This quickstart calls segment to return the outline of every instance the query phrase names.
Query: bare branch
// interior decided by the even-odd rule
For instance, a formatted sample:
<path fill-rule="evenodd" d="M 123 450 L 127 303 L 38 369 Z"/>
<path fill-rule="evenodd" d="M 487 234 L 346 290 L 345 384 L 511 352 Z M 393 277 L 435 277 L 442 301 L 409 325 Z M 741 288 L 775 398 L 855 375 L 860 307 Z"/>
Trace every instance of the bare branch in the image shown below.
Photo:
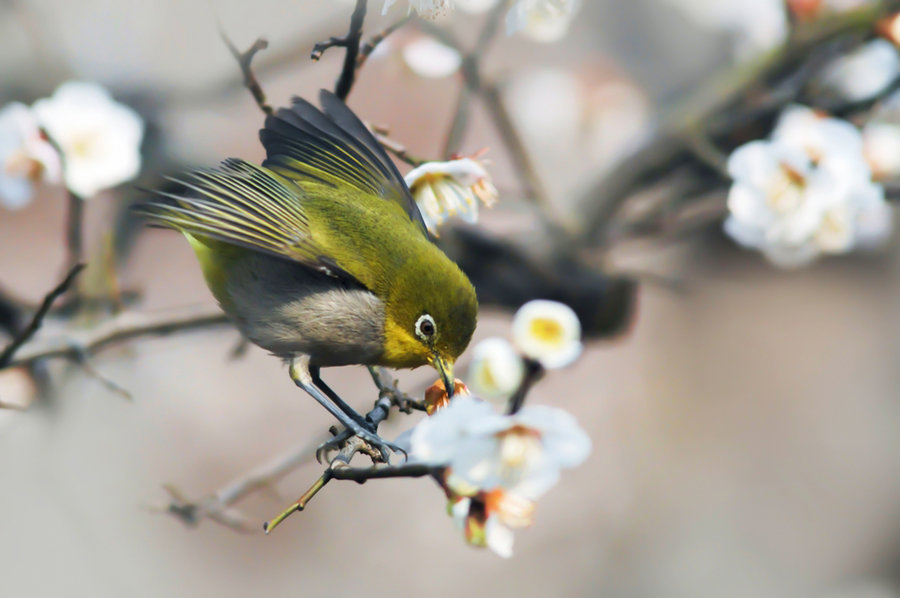
<path fill-rule="evenodd" d="M 513 394 L 508 401 L 507 414 L 511 415 L 517 413 L 522 407 L 526 397 L 532 386 L 540 380 L 544 375 L 546 371 L 539 361 L 527 357 L 524 359 L 525 367 L 525 374 L 518 388 Z"/>
<path fill-rule="evenodd" d="M 346 100 L 354 83 L 357 69 L 357 61 L 360 49 L 360 41 L 367 8 L 367 0 L 357 0 L 355 8 L 352 14 L 348 33 L 343 37 L 332 37 L 326 41 L 316 43 L 311 54 L 312 60 L 319 60 L 326 50 L 332 47 L 342 47 L 346 50 L 343 67 L 335 87 L 335 94 L 342 100 Z"/>
<path fill-rule="evenodd" d="M 257 532 L 261 529 L 258 523 L 251 523 L 249 519 L 230 507 L 248 495 L 262 489 L 271 488 L 279 481 L 309 461 L 315 453 L 316 448 L 325 438 L 319 437 L 288 452 L 282 456 L 237 478 L 216 493 L 198 501 L 189 500 L 177 487 L 170 485 L 163 486 L 171 498 L 170 504 L 153 510 L 171 514 L 187 525 L 195 525 L 203 519 L 207 518 L 240 532 Z"/>
<path fill-rule="evenodd" d="M 163 335 L 175 332 L 206 328 L 229 323 L 226 317 L 219 309 L 206 307 L 191 307 L 154 313 L 125 312 L 90 329 L 84 330 L 75 329 L 64 334 L 44 339 L 38 338 L 24 346 L 15 356 L 6 363 L 0 362 L 3 367 L 25 365 L 43 358 L 58 357 L 77 360 L 84 354 L 91 355 L 114 344 L 138 337 L 152 335 Z"/>
<path fill-rule="evenodd" d="M 224 31 L 220 25 L 219 35 L 237 62 L 242 72 L 244 85 L 251 93 L 257 105 L 264 114 L 271 115 L 274 111 L 267 101 L 266 96 L 253 71 L 251 65 L 253 58 L 258 52 L 267 48 L 268 44 L 267 40 L 263 38 L 258 38 L 245 52 L 240 52 Z"/>
<path fill-rule="evenodd" d="M 368 58 L 378 45 L 393 33 L 408 23 L 413 18 L 411 14 L 397 21 L 383 30 L 377 33 L 368 39 L 366 43 L 361 46 L 356 64 L 357 73 L 362 67 Z"/>
<path fill-rule="evenodd" d="M 427 160 L 410 154 L 404 145 L 388 136 L 388 131 L 385 127 L 372 126 L 368 126 L 372 131 L 377 141 L 389 152 L 402 161 L 414 167 L 418 166 L 428 161 Z"/>
<path fill-rule="evenodd" d="M 20 348 L 38 331 L 56 299 L 66 292 L 71 286 L 80 272 L 85 268 L 84 264 L 76 264 L 70 270 L 64 280 L 60 283 L 46 295 L 39 308 L 29 323 L 22 332 L 13 339 L 0 355 L 0 369 L 13 365 L 24 363 L 21 359 L 14 362 L 13 359 Z"/>
<path fill-rule="evenodd" d="M 352 468 L 348 467 L 354 456 L 361 452 L 370 456 L 374 462 L 381 457 L 378 451 L 372 449 L 361 439 L 345 429 L 317 450 L 317 457 L 321 462 L 321 454 L 334 447 L 340 447 L 338 454 L 330 460 L 328 467 L 306 492 L 277 516 L 264 524 L 263 528 L 267 534 L 295 512 L 302 511 L 313 497 L 333 479 L 351 479 L 359 482 L 378 477 L 422 477 L 433 470 L 422 472 L 419 467 L 412 468 L 408 465 L 361 468 Z M 376 432 L 381 423 L 388 417 L 391 407 L 414 402 L 397 387 L 397 381 L 393 379 L 385 368 L 368 368 L 379 391 L 379 396 L 372 410 L 367 413 L 365 418 Z M 349 470 L 349 473 L 337 473 L 341 470 Z"/>
<path fill-rule="evenodd" d="M 83 251 L 84 199 L 72 192 L 68 190 L 68 211 L 66 233 L 67 251 L 68 251 L 66 271 L 70 272 L 82 261 Z"/>

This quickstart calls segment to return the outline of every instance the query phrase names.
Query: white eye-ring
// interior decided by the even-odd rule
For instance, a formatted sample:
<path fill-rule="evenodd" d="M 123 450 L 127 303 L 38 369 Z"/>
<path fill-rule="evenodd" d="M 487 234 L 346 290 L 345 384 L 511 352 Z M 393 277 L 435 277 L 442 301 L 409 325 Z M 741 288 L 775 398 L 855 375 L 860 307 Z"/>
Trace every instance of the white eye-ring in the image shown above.
<path fill-rule="evenodd" d="M 430 340 L 436 332 L 436 326 L 432 317 L 428 314 L 422 314 L 415 323 L 415 332 L 418 337 L 424 341 Z"/>

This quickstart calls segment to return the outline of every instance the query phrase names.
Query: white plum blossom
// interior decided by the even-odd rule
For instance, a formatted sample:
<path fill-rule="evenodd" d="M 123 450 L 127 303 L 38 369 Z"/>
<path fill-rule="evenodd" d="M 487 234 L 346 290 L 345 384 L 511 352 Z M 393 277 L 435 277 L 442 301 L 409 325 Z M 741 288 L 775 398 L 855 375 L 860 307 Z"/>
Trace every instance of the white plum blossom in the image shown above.
<path fill-rule="evenodd" d="M 550 369 L 565 367 L 574 361 L 582 352 L 581 335 L 581 326 L 577 316 L 571 308 L 559 302 L 544 300 L 533 300 L 523 305 L 517 312 L 514 318 L 512 328 L 513 344 L 526 356 L 540 362 L 543 367 Z"/>
<path fill-rule="evenodd" d="M 453 0 L 409 0 L 409 11 L 415 11 L 418 15 L 424 18 L 435 19 L 446 15 L 453 10 L 454 6 Z M 385 0 L 382 11 L 383 15 L 387 13 L 396 0 Z"/>
<path fill-rule="evenodd" d="M 506 26 L 507 34 L 511 35 L 518 32 L 522 32 L 535 41 L 550 42 L 556 41 L 565 36 L 571 23 L 581 6 L 581 0 L 516 0 L 510 8 L 506 16 Z"/>
<path fill-rule="evenodd" d="M 482 340 L 473 350 L 472 359 L 469 369 L 469 382 L 472 388 L 477 395 L 489 400 L 506 400 L 518 389 L 525 376 L 525 366 L 521 357 L 510 343 L 504 339 L 495 337 Z"/>
<path fill-rule="evenodd" d="M 513 415 L 497 415 L 490 405 L 472 397 L 463 396 L 450 401 L 450 405 L 419 423 L 411 435 L 410 458 L 416 461 L 447 466 L 446 481 L 449 488 L 459 495 L 468 496 L 500 489 L 528 500 L 537 500 L 558 481 L 561 468 L 575 467 L 585 460 L 591 449 L 590 440 L 571 415 L 559 409 L 546 406 L 526 406 Z"/>
<path fill-rule="evenodd" d="M 824 68 L 818 83 L 822 88 L 829 91 L 842 99 L 855 102 L 871 99 L 883 92 L 900 74 L 900 55 L 892 43 L 884 39 L 876 39 L 861 46 L 855 50 L 836 59 Z"/>
<path fill-rule="evenodd" d="M 514 529 L 529 527 L 533 522 L 533 517 L 536 507 L 535 503 L 500 489 L 492 491 L 472 497 L 466 496 L 455 496 L 451 498 L 449 507 L 450 513 L 458 529 L 462 531 L 467 542 L 475 546 L 487 547 L 503 558 L 511 558 L 514 541 Z"/>
<path fill-rule="evenodd" d="M 421 37 L 405 45 L 402 51 L 403 58 L 408 67 L 417 75 L 427 78 L 443 78 L 457 72 L 462 62 L 462 57 L 456 50 L 429 37 Z"/>
<path fill-rule="evenodd" d="M 61 173 L 61 163 L 57 152 L 42 134 L 36 118 L 28 107 L 20 103 L 12 103 L 0 110 L 0 205 L 10 209 L 17 209 L 26 205 L 32 197 L 34 184 L 40 181 L 54 183 L 59 181 Z"/>
<path fill-rule="evenodd" d="M 888 122 L 877 122 L 871 121 L 864 126 L 862 131 L 864 156 L 872 171 L 874 180 L 887 180 L 900 178 L 900 125 Z"/>
<path fill-rule="evenodd" d="M 497 192 L 486 170 L 476 161 L 470 158 L 462 158 L 443 162 L 427 162 L 411 170 L 404 178 L 417 204 L 429 231 L 437 236 L 439 227 L 450 217 L 457 216 L 468 222 L 473 223 L 477 221 L 479 200 L 489 207 L 496 202 Z"/>
<path fill-rule="evenodd" d="M 37 101 L 33 107 L 39 122 L 62 150 L 64 157 L 64 177 L 66 186 L 74 193 L 84 198 L 91 197 L 101 190 L 123 183 L 137 175 L 141 162 L 140 148 L 144 130 L 143 121 L 132 109 L 114 100 L 106 89 L 98 85 L 84 82 L 68 82 L 61 85 L 51 97 Z"/>
<path fill-rule="evenodd" d="M 591 449 L 591 441 L 570 415 L 562 410 L 544 406 L 529 406 L 512 415 L 497 415 L 489 404 L 467 395 L 453 398 L 448 406 L 418 424 L 410 435 L 410 460 L 444 467 L 444 482 L 449 498 L 449 511 L 467 541 L 474 546 L 486 546 L 507 559 L 512 554 L 513 530 L 531 525 L 536 507 L 534 502 L 557 482 L 562 468 L 576 467 L 586 459 Z"/>
<path fill-rule="evenodd" d="M 726 233 L 743 246 L 760 250 L 772 262 L 784 268 L 808 264 L 820 255 L 845 253 L 855 248 L 875 247 L 887 237 L 892 227 L 891 211 L 884 199 L 883 187 L 872 182 L 871 171 L 863 156 L 863 142 L 859 131 L 847 122 L 823 116 L 805 107 L 791 106 L 781 117 L 769 141 L 754 141 L 737 148 L 729 158 L 728 171 L 734 181 L 728 196 L 729 215 L 724 226 Z"/>

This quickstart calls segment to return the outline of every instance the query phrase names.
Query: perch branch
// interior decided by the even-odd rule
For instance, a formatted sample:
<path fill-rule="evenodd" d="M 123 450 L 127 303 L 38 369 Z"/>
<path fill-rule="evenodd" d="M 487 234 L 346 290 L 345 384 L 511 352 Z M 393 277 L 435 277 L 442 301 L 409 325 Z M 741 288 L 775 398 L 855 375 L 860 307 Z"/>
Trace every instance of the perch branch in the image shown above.
<path fill-rule="evenodd" d="M 293 513 L 304 510 L 309 501 L 333 479 L 342 479 L 353 480 L 361 483 L 369 479 L 396 477 L 421 477 L 434 472 L 434 468 L 424 468 L 420 465 L 413 464 L 377 466 L 362 468 L 353 468 L 348 465 L 357 453 L 362 452 L 368 454 L 374 461 L 378 456 L 377 451 L 371 452 L 364 441 L 345 430 L 335 436 L 329 444 L 342 446 L 337 455 L 330 460 L 327 468 L 323 473 L 303 495 L 277 516 L 264 524 L 263 529 L 268 534 Z M 384 368 L 370 368 L 370 372 L 379 391 L 379 396 L 372 410 L 367 413 L 365 417 L 375 431 L 388 416 L 392 406 L 400 406 L 411 401 L 397 386 L 397 381 L 392 379 L 389 372 Z"/>

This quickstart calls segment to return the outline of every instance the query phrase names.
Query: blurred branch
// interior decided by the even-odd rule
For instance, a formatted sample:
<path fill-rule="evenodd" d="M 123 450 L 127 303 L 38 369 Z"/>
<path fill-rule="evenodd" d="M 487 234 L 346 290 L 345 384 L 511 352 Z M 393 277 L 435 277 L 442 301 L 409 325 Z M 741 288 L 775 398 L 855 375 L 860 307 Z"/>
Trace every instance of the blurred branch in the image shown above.
<path fill-rule="evenodd" d="M 553 206 L 536 170 L 529 154 L 503 102 L 499 88 L 494 83 L 486 81 L 481 71 L 481 63 L 491 42 L 495 38 L 501 18 L 506 9 L 505 3 L 499 3 L 490 13 L 473 48 L 466 52 L 459 40 L 450 32 L 425 21 L 416 21 L 422 30 L 442 43 L 454 49 L 463 56 L 460 69 L 464 84 L 460 91 L 455 113 L 447 134 L 444 149 L 444 159 L 458 153 L 463 136 L 468 127 L 472 94 L 478 94 L 484 101 L 490 117 L 497 130 L 515 169 L 527 188 L 524 196 L 538 208 L 546 225 L 554 232 L 565 231 L 571 228 Z"/>
<path fill-rule="evenodd" d="M 667 124 L 639 150 L 621 160 L 618 166 L 594 183 L 579 202 L 581 229 L 576 239 L 578 245 L 603 244 L 608 238 L 609 224 L 624 202 L 644 188 L 655 183 L 686 164 L 710 167 L 722 174 L 722 157 L 713 144 L 717 138 L 727 139 L 733 144 L 738 127 L 747 127 L 775 113 L 787 103 L 794 100 L 807 82 L 829 63 L 832 49 L 819 56 L 818 49 L 847 36 L 870 32 L 878 20 L 894 11 L 900 10 L 900 0 L 886 0 L 837 15 L 799 25 L 787 44 L 724 73 L 703 86 L 666 119 Z M 752 92 L 761 88 L 780 90 L 775 96 Z M 865 35 L 849 41 L 857 45 L 864 41 Z"/>
<path fill-rule="evenodd" d="M 358 57 L 356 63 L 356 67 L 357 73 L 362 67 L 368 58 L 379 44 L 396 31 L 405 25 L 413 18 L 411 14 L 401 19 L 369 38 L 365 44 L 360 48 Z"/>
<path fill-rule="evenodd" d="M 637 291 L 637 282 L 628 276 L 614 276 L 592 265 L 577 255 L 566 252 L 547 252 L 545 247 L 536 247 L 530 238 L 525 245 L 475 227 L 453 226 L 444 228 L 438 242 L 441 248 L 466 274 L 475 286 L 480 305 L 514 310 L 531 299 L 551 299 L 567 304 L 575 311 L 581 323 L 584 335 L 591 338 L 606 338 L 617 335 L 628 329 L 634 316 Z"/>
<path fill-rule="evenodd" d="M 427 161 L 425 159 L 411 155 L 407 150 L 405 146 L 387 136 L 389 131 L 382 127 L 370 126 L 378 142 L 389 152 L 402 161 L 414 167 L 418 166 Z"/>
<path fill-rule="evenodd" d="M 315 453 L 316 448 L 326 438 L 320 437 L 290 451 L 284 455 L 234 480 L 214 494 L 199 501 L 191 501 L 176 487 L 172 485 L 163 486 L 172 499 L 168 505 L 153 510 L 169 513 L 188 525 L 195 525 L 203 519 L 208 518 L 239 532 L 260 532 L 259 523 L 250 523 L 248 518 L 230 507 L 235 503 L 255 492 L 272 487 L 279 481 L 312 459 Z"/>
<path fill-rule="evenodd" d="M 84 268 L 84 264 L 76 264 L 68 273 L 64 280 L 47 294 L 29 323 L 9 344 L 0 354 L 0 370 L 10 365 L 18 365 L 26 362 L 21 360 L 13 361 L 18 350 L 30 340 L 39 329 L 55 301 L 70 288 L 77 276 Z"/>
<path fill-rule="evenodd" d="M 238 51 L 236 47 L 221 27 L 219 31 L 221 38 L 228 48 L 230 52 L 237 62 L 242 72 L 244 85 L 251 93 L 257 105 L 264 114 L 269 115 L 273 114 L 273 109 L 267 102 L 266 96 L 253 71 L 251 65 L 254 56 L 260 51 L 268 48 L 268 42 L 263 38 L 258 38 L 246 51 L 242 52 Z"/>
<path fill-rule="evenodd" d="M 525 370 L 525 374 L 518 388 L 509 399 L 507 409 L 507 414 L 511 415 L 517 413 L 524 404 L 525 399 L 532 386 L 538 382 L 544 375 L 546 371 L 539 361 L 526 357 L 524 360 Z"/>
<path fill-rule="evenodd" d="M 15 366 L 28 364 L 43 358 L 57 357 L 77 360 L 82 359 L 84 355 L 90 355 L 117 343 L 143 336 L 156 335 L 164 335 L 176 332 L 206 328 L 229 323 L 226 317 L 219 309 L 206 307 L 200 308 L 193 307 L 154 313 L 125 312 L 89 329 L 73 329 L 64 334 L 43 339 L 37 338 L 21 347 L 4 366 Z"/>
<path fill-rule="evenodd" d="M 84 209 L 85 203 L 83 198 L 68 190 L 68 210 L 66 234 L 67 250 L 68 252 L 66 270 L 68 272 L 72 272 L 82 260 L 83 254 L 83 235 Z"/>
<path fill-rule="evenodd" d="M 351 16 L 349 31 L 344 37 L 332 37 L 328 40 L 316 43 L 311 54 L 312 60 L 319 60 L 325 51 L 332 47 L 343 47 L 346 51 L 343 67 L 335 87 L 335 94 L 342 100 L 346 100 L 354 83 L 358 65 L 357 61 L 359 54 L 361 37 L 367 9 L 367 0 L 357 0 L 355 8 Z"/>

